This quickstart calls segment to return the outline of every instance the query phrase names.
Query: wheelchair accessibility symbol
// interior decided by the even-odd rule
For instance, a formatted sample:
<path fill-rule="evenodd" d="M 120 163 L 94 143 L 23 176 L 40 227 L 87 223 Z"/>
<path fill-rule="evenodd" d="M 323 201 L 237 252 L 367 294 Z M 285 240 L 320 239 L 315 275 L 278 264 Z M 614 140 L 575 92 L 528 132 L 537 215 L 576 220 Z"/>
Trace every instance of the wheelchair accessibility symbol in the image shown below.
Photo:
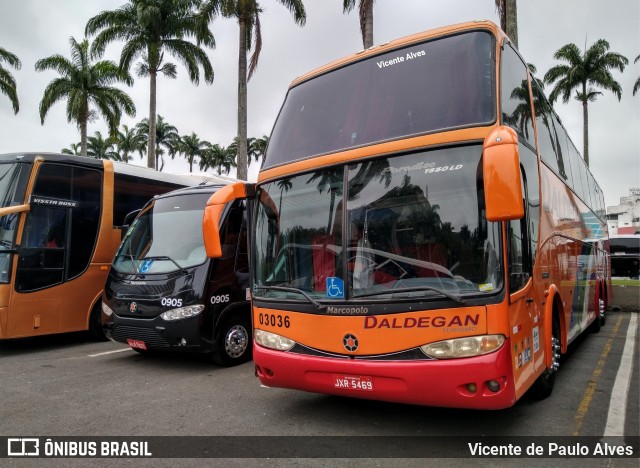
<path fill-rule="evenodd" d="M 326 297 L 329 298 L 344 299 L 344 283 L 342 279 L 338 277 L 326 277 Z"/>

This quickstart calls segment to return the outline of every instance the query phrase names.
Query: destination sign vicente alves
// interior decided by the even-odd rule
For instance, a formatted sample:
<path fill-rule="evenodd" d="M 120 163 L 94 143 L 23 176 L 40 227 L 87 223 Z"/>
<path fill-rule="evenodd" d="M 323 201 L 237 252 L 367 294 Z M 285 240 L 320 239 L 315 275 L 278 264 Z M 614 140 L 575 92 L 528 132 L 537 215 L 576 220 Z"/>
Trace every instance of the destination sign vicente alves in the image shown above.
<path fill-rule="evenodd" d="M 398 56 L 392 59 L 388 60 L 383 60 L 376 62 L 377 66 L 381 69 L 395 65 L 424 56 L 426 56 L 426 52 L 423 50 L 415 52 L 409 52 L 405 55 Z"/>

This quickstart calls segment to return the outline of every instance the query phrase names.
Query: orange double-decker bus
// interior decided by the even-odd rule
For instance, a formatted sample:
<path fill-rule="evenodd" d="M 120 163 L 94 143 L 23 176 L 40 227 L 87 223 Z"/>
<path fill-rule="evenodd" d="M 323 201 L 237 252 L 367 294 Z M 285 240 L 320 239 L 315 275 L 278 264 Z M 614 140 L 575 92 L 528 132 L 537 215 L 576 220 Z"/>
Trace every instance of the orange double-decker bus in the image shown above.
<path fill-rule="evenodd" d="M 0 155 L 0 339 L 15 338 L 84 330 L 91 330 L 96 338 L 104 338 L 100 321 L 101 296 L 113 256 L 121 240 L 123 225 L 127 214 L 142 207 L 152 196 L 189 185 L 196 185 L 201 181 L 191 177 L 163 174 L 145 168 L 109 161 L 68 155 L 23 153 Z"/>
<path fill-rule="evenodd" d="M 522 58 L 494 23 L 473 22 L 426 32 L 374 47 L 328 65 L 293 81 L 277 119 L 257 184 L 230 185 L 209 199 L 204 224 L 207 252 L 214 257 L 219 250 L 216 223 L 231 200 L 245 197 L 253 201 L 251 279 L 255 368 L 262 385 L 410 404 L 489 409 L 510 407 L 530 388 L 539 399 L 551 394 L 561 355 L 580 333 L 601 327 L 610 290 L 604 196 Z"/>

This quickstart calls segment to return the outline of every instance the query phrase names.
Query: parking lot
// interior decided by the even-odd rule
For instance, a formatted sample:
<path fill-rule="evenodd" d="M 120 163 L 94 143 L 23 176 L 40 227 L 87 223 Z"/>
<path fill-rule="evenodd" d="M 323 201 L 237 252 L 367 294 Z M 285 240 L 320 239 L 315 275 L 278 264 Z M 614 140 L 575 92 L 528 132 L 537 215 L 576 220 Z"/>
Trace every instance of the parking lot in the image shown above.
<path fill-rule="evenodd" d="M 599 334 L 587 334 L 570 348 L 570 352 L 563 360 L 552 397 L 537 403 L 526 396 L 510 409 L 490 412 L 420 407 L 344 398 L 262 387 L 254 375 L 252 362 L 232 368 L 217 367 L 205 356 L 181 355 L 143 356 L 120 344 L 109 342 L 93 342 L 83 333 L 0 342 L 0 378 L 3 400 L 0 410 L 0 434 L 10 437 L 111 436 L 343 436 L 453 436 L 467 438 L 525 436 L 603 436 L 605 432 L 613 390 L 627 338 L 632 312 L 615 312 L 608 315 L 607 324 Z M 617 424 L 625 436 L 637 436 L 639 432 L 639 375 L 637 353 L 637 334 L 625 409 L 618 398 L 612 404 L 622 410 L 623 418 Z M 615 466 L 636 466 L 637 460 L 615 459 Z M 574 458 L 567 466 L 583 466 L 585 462 Z M 388 455 L 402 457 L 401 453 Z"/>

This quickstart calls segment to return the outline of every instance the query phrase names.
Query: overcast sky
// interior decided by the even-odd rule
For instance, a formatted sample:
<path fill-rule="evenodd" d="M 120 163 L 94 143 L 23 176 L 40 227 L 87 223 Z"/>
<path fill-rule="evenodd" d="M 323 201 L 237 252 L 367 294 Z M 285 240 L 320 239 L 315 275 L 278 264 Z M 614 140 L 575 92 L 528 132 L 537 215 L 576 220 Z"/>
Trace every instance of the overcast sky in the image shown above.
<path fill-rule="evenodd" d="M 621 102 L 608 91 L 589 106 L 591 169 L 604 191 L 607 206 L 616 205 L 631 187 L 640 187 L 640 93 L 632 96 L 633 84 L 640 74 L 640 62 L 634 64 L 633 59 L 640 54 L 640 0 L 518 0 L 519 48 L 524 58 L 536 65 L 540 76 L 555 64 L 552 53 L 570 41 L 582 48 L 601 38 L 608 40 L 612 50 L 626 56 L 630 62 L 624 73 L 612 72 L 624 90 Z M 117 9 L 126 0 L 3 0 L 0 4 L 0 46 L 18 55 L 22 63 L 21 71 L 10 69 L 17 81 L 21 112 L 14 116 L 9 99 L 0 94 L 0 153 L 28 151 L 56 152 L 80 140 L 76 125 L 67 123 L 64 102 L 58 102 L 49 112 L 43 126 L 39 123 L 38 108 L 45 86 L 58 75 L 54 72 L 34 72 L 34 62 L 55 53 L 70 57 L 69 38 L 82 39 L 87 20 L 101 11 Z M 265 12 L 261 18 L 263 47 L 258 68 L 248 86 L 248 135 L 255 138 L 270 133 L 289 84 L 296 77 L 328 62 L 362 49 L 357 12 L 342 14 L 342 0 L 305 0 L 307 22 L 305 28 L 296 26 L 288 10 L 274 0 L 260 0 Z M 228 146 L 236 135 L 237 87 L 237 24 L 231 19 L 217 19 L 211 24 L 218 48 L 208 51 L 215 73 L 214 84 L 193 86 L 184 68 L 178 64 L 178 79 L 158 78 L 158 113 L 183 134 L 194 132 L 202 139 Z M 493 0 L 377 0 L 374 7 L 374 43 L 378 44 L 418 32 L 463 21 L 487 19 L 497 21 Z M 577 148 L 582 151 L 582 105 L 573 99 L 567 104 L 557 103 L 555 107 Z M 134 86 L 126 89 L 137 106 L 136 118 L 123 118 L 122 123 L 132 126 L 148 115 L 148 79 L 136 78 Z M 188 173 L 188 163 L 184 160 L 168 161 L 164 172 Z M 119 61 L 121 44 L 115 42 L 107 48 L 105 58 Z M 98 130 L 106 135 L 106 125 L 98 121 L 89 125 L 89 136 Z M 256 164 L 250 168 L 250 178 L 255 179 Z M 145 161 L 136 156 L 134 163 L 144 165 Z"/>

